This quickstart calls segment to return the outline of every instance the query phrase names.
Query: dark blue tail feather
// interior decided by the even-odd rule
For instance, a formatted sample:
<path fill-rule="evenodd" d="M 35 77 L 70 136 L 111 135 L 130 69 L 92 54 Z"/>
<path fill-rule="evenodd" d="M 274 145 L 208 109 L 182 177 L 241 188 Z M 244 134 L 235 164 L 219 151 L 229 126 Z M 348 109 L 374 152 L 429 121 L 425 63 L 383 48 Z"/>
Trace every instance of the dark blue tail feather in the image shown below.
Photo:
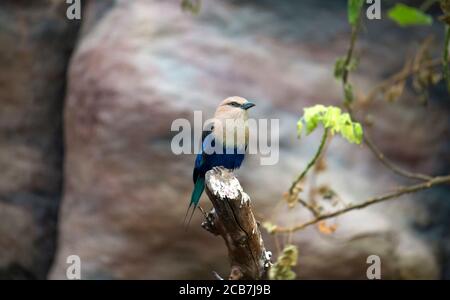
<path fill-rule="evenodd" d="M 186 230 L 190 223 L 196 208 L 197 208 L 199 202 L 205 187 L 205 179 L 202 177 L 198 177 L 195 183 L 194 189 L 191 196 L 191 200 L 184 219 L 185 226 Z M 189 220 L 186 224 L 186 220 L 188 213 L 192 206 L 192 212 L 190 216 Z"/>

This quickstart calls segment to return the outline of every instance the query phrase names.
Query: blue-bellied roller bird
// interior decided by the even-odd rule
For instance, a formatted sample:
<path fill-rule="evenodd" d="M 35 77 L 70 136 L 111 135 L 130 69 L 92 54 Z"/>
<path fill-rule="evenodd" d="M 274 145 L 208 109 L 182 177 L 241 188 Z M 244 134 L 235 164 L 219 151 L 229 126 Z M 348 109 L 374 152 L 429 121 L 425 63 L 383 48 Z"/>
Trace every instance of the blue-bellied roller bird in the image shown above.
<path fill-rule="evenodd" d="M 192 213 L 186 227 L 188 226 L 197 207 L 201 196 L 205 187 L 205 173 L 215 167 L 222 167 L 232 170 L 239 168 L 243 162 L 248 143 L 249 130 L 248 129 L 248 109 L 256 105 L 241 97 L 233 96 L 222 101 L 216 110 L 211 126 L 207 130 L 203 130 L 201 152 L 197 154 L 193 174 L 194 188 L 191 196 L 191 200 L 185 218 L 185 222 L 190 209 L 192 208 Z"/>

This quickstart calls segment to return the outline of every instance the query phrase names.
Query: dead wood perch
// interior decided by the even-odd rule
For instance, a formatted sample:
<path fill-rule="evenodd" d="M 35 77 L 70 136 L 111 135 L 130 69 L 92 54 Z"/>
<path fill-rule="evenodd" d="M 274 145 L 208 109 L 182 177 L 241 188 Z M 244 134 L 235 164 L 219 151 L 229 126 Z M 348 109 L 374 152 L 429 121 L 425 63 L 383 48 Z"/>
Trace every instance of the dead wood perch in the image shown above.
<path fill-rule="evenodd" d="M 271 252 L 265 250 L 263 240 L 258 226 L 251 209 L 251 202 L 249 197 L 243 190 L 238 180 L 229 170 L 221 168 L 216 168 L 207 172 L 205 177 L 206 185 L 206 192 L 214 207 L 206 216 L 206 220 L 202 223 L 202 227 L 214 234 L 222 236 L 227 246 L 231 265 L 231 270 L 229 279 L 265 279 L 270 265 Z"/>

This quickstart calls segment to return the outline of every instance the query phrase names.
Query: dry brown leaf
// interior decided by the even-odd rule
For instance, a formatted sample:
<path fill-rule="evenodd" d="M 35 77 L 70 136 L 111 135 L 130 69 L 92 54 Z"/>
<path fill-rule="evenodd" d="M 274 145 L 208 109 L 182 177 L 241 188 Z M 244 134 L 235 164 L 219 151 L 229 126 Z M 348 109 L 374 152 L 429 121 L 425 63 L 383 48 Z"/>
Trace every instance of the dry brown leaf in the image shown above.
<path fill-rule="evenodd" d="M 324 234 L 329 235 L 335 232 L 337 228 L 337 224 L 329 225 L 327 225 L 325 221 L 321 221 L 317 223 L 317 227 L 320 232 Z"/>
<path fill-rule="evenodd" d="M 390 102 L 394 102 L 398 100 L 401 96 L 403 93 L 405 85 L 405 81 L 402 81 L 397 84 L 391 86 L 386 90 L 385 95 L 386 100 Z"/>

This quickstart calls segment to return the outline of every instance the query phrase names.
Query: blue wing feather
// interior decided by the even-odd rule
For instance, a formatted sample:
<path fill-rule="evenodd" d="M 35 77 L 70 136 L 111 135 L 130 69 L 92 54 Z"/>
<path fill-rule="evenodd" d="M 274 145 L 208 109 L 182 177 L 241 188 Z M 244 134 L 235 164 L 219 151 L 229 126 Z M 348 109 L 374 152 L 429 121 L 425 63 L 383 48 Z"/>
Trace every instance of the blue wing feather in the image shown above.
<path fill-rule="evenodd" d="M 212 147 L 216 147 L 215 146 L 216 141 L 212 132 L 208 133 L 210 134 L 205 135 L 202 141 L 202 153 L 199 153 L 196 158 L 195 163 L 193 175 L 194 183 L 198 177 L 204 177 L 207 171 L 211 170 L 214 167 L 222 166 L 228 169 L 236 169 L 240 167 L 246 154 L 242 153 L 235 148 L 231 149 L 224 146 L 222 146 L 222 153 L 216 153 L 212 151 Z"/>

